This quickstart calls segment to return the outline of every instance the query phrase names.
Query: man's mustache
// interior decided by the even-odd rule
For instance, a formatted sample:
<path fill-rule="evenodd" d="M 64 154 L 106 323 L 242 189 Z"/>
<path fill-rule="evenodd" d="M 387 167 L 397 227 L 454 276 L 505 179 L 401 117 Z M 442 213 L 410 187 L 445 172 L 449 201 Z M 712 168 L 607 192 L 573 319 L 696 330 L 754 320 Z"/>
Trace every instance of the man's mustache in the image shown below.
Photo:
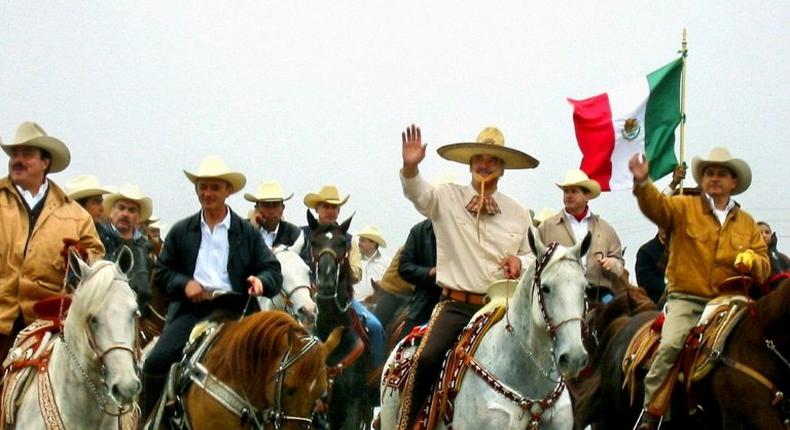
<path fill-rule="evenodd" d="M 24 164 L 20 163 L 15 163 L 12 165 L 12 169 L 18 169 L 16 168 L 23 169 L 25 168 Z"/>

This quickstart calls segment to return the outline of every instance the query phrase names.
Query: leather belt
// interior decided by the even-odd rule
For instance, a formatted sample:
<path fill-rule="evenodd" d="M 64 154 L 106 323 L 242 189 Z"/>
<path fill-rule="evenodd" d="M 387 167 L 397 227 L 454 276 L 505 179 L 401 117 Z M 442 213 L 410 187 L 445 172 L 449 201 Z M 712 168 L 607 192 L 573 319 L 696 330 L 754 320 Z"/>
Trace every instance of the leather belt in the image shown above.
<path fill-rule="evenodd" d="M 450 299 L 456 301 L 479 306 L 485 305 L 487 302 L 486 295 L 466 292 L 454 290 L 447 288 L 443 288 L 443 292 L 442 296 Z"/>

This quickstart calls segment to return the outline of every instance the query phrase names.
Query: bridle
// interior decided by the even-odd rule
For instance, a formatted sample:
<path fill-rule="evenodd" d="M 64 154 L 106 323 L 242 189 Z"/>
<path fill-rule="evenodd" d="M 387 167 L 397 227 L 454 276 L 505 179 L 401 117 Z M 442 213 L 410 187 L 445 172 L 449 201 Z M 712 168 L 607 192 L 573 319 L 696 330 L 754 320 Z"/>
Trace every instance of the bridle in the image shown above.
<path fill-rule="evenodd" d="M 336 251 L 329 247 L 325 247 L 316 254 L 312 251 L 312 259 L 315 273 L 317 274 L 318 268 L 318 263 L 321 257 L 325 254 L 331 256 L 335 263 L 335 271 L 334 294 L 322 294 L 319 288 L 316 294 L 316 298 L 325 300 L 332 299 L 340 312 L 345 312 L 349 309 L 351 302 L 350 298 L 347 298 L 345 305 L 341 305 L 338 296 L 338 287 L 340 283 L 340 274 L 342 265 L 346 262 L 349 253 L 347 249 L 341 256 Z"/>
<path fill-rule="evenodd" d="M 584 329 L 585 324 L 583 317 L 575 317 L 569 318 L 554 324 L 546 309 L 544 294 L 541 287 L 541 276 L 543 271 L 552 257 L 558 246 L 558 242 L 551 242 L 547 247 L 546 251 L 536 266 L 532 284 L 532 293 L 537 292 L 539 307 L 549 335 L 553 343 L 556 339 L 556 331 L 563 325 L 578 320 Z M 586 295 L 585 297 L 585 309 L 586 307 Z"/>

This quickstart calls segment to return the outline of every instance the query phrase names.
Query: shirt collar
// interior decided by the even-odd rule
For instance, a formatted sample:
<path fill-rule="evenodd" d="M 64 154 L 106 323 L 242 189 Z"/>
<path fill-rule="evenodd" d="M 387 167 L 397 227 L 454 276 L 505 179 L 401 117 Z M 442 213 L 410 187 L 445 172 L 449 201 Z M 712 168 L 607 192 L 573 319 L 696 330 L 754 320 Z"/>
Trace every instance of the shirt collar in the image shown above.
<path fill-rule="evenodd" d="M 580 223 L 591 218 L 592 214 L 591 210 L 587 206 L 586 211 L 584 218 L 580 221 L 577 221 L 576 217 L 565 209 L 563 209 L 566 218 L 572 222 L 575 222 Z"/>
<path fill-rule="evenodd" d="M 218 225 L 220 225 L 224 226 L 226 230 L 229 230 L 231 222 L 230 223 L 231 217 L 231 212 L 230 208 L 226 206 L 227 211 L 226 215 L 223 219 Z M 205 220 L 204 216 L 204 212 L 201 208 L 200 215 L 200 220 L 201 226 L 205 226 L 208 227 L 208 225 Z"/>
<path fill-rule="evenodd" d="M 735 202 L 732 198 L 728 198 L 728 200 L 727 204 L 723 210 L 725 213 L 730 211 L 735 206 Z M 717 210 L 715 204 L 715 203 L 711 196 L 705 193 L 703 193 L 709 204 L 711 209 L 713 210 Z"/>
<path fill-rule="evenodd" d="M 20 185 L 14 184 L 17 190 L 23 198 L 27 200 L 36 199 L 40 199 L 48 189 L 48 181 L 45 179 L 43 183 L 39 188 L 38 192 L 34 196 L 30 191 L 23 189 Z"/>

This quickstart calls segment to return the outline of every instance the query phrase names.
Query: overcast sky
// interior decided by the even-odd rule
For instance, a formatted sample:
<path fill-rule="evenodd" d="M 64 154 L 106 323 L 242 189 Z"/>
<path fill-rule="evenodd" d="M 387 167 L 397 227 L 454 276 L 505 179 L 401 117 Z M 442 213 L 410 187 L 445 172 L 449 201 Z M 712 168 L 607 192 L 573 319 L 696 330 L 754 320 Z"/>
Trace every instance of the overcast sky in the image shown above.
<path fill-rule="evenodd" d="M 439 158 L 434 149 L 444 144 L 472 140 L 484 126 L 495 125 L 504 132 L 507 145 L 523 150 L 542 161 L 537 170 L 507 171 L 499 188 L 534 210 L 562 205 L 561 193 L 554 184 L 582 159 L 575 140 L 568 97 L 587 97 L 639 77 L 675 58 L 684 26 L 689 33 L 686 158 L 707 154 L 712 146 L 725 145 L 751 165 L 754 175 L 751 189 L 737 199 L 755 218 L 768 220 L 780 234 L 780 250 L 790 251 L 790 206 L 788 184 L 790 97 L 787 77 L 790 73 L 790 1 L 615 1 L 599 2 L 318 1 L 138 2 L 1 2 L 0 15 L 0 138 L 9 143 L 21 121 L 34 120 L 69 146 L 73 157 L 70 168 L 51 177 L 61 185 L 76 174 L 95 174 L 104 184 L 136 183 L 154 200 L 154 212 L 169 225 L 200 208 L 182 169 L 196 170 L 203 156 L 216 153 L 248 177 L 246 192 L 253 192 L 260 180 L 275 179 L 296 196 L 286 204 L 286 218 L 299 225 L 306 223 L 303 196 L 330 182 L 352 196 L 341 212 L 341 220 L 356 211 L 352 232 L 372 223 L 383 229 L 391 254 L 421 217 L 402 194 L 397 172 L 400 166 L 400 132 L 413 121 L 421 126 L 430 151 L 420 170 L 429 180 L 446 171 L 467 183 L 468 168 Z M 656 228 L 640 214 L 633 197 L 626 191 L 604 194 L 590 206 L 614 226 L 627 249 L 627 267 L 632 267 L 637 248 L 654 234 Z M 229 204 L 242 215 L 251 208 L 238 192 Z"/>

